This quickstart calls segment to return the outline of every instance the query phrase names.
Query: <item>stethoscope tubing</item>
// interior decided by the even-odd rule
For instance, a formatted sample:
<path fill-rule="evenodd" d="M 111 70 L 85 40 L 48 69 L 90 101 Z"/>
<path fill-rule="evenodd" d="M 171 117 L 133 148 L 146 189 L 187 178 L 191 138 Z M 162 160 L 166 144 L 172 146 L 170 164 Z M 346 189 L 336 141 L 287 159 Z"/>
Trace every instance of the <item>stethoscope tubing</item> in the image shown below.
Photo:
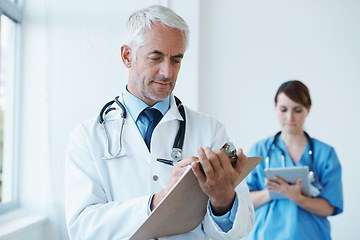
<path fill-rule="evenodd" d="M 110 101 L 104 105 L 100 112 L 98 117 L 98 121 L 102 126 L 104 130 L 106 136 L 107 146 L 107 154 L 103 156 L 103 160 L 109 160 L 121 157 L 120 155 L 122 150 L 122 136 L 123 128 L 125 123 L 126 115 L 126 111 L 125 107 L 119 100 L 119 96 L 116 96 L 115 99 Z M 105 124 L 106 122 L 104 116 L 109 112 L 117 108 L 109 108 L 115 103 L 120 107 L 120 115 L 122 119 L 121 129 L 119 136 L 119 150 L 115 155 L 111 154 L 110 149 L 110 140 L 108 132 Z M 180 121 L 179 129 L 175 138 L 172 151 L 171 156 L 173 160 L 159 161 L 171 165 L 173 165 L 173 163 L 182 160 L 182 150 L 184 142 L 185 137 L 186 123 L 186 117 L 184 108 L 182 102 L 174 95 L 176 103 L 178 109 L 183 119 L 184 120 Z M 171 161 L 173 162 L 171 164 L 168 163 Z M 164 160 L 166 159 L 161 159 Z"/>
<path fill-rule="evenodd" d="M 282 167 L 285 167 L 285 153 L 276 143 L 281 133 L 281 131 L 279 131 L 279 132 L 275 134 L 274 138 L 267 151 L 267 155 L 265 159 L 266 163 L 266 168 L 270 168 L 270 157 L 272 149 L 273 145 L 274 146 L 281 151 L 282 165 Z M 310 149 L 308 153 L 309 153 L 311 159 L 310 168 L 310 174 L 314 175 L 313 176 L 313 180 L 314 178 L 316 182 L 316 180 L 314 170 L 314 155 L 313 157 L 314 152 L 314 148 L 313 141 L 307 132 L 304 131 L 304 133 L 309 143 L 309 147 Z"/>

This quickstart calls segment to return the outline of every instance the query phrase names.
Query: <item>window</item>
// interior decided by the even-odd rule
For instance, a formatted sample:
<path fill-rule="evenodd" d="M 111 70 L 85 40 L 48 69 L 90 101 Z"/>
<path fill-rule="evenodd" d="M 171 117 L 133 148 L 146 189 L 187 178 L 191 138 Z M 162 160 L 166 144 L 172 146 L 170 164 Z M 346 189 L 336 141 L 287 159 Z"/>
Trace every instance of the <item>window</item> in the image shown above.
<path fill-rule="evenodd" d="M 19 58 L 19 42 L 20 26 L 22 18 L 22 10 L 17 4 L 18 0 L 0 0 L 0 214 L 13 209 L 17 206 L 16 170 L 17 156 L 17 131 L 19 128 L 17 119 L 18 115 L 19 83 Z"/>

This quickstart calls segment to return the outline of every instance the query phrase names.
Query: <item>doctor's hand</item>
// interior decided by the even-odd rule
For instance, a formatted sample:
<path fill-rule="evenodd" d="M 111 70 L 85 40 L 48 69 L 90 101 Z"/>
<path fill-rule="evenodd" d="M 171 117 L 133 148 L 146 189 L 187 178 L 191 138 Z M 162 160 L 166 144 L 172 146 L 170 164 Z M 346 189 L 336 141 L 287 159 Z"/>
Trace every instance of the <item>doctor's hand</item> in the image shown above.
<path fill-rule="evenodd" d="M 159 193 L 154 195 L 151 204 L 150 209 L 151 207 L 151 211 L 155 209 L 162 200 L 173 187 L 178 181 L 184 172 L 187 166 L 192 164 L 193 163 L 198 162 L 198 158 L 194 157 L 189 157 L 187 158 L 182 160 L 174 164 L 169 181 L 166 187 Z"/>
<path fill-rule="evenodd" d="M 275 176 L 275 181 L 270 180 L 268 179 L 265 184 L 266 185 L 268 186 L 268 190 L 272 192 L 280 194 L 293 201 L 294 202 L 298 201 L 296 200 L 302 197 L 301 190 L 301 182 L 302 182 L 301 178 L 298 178 L 295 184 L 290 184 L 283 179 L 277 176 Z"/>
<path fill-rule="evenodd" d="M 247 159 L 245 155 L 241 149 L 238 150 L 238 160 L 232 165 L 229 159 L 223 151 L 219 150 L 214 151 L 207 147 L 197 149 L 198 150 L 200 166 L 198 162 L 192 163 L 192 169 L 199 182 L 199 184 L 204 193 L 209 197 L 212 210 L 214 215 L 220 216 L 231 210 L 235 197 L 235 183 L 243 169 L 244 166 Z"/>

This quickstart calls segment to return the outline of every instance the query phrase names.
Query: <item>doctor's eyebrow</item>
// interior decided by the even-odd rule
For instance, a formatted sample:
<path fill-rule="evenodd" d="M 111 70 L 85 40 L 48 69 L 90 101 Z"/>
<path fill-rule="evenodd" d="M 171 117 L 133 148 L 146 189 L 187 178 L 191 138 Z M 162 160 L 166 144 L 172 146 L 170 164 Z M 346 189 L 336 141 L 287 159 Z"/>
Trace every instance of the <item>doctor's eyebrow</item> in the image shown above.
<path fill-rule="evenodd" d="M 152 51 L 150 54 L 166 55 L 162 52 L 157 50 L 156 50 Z M 184 55 L 184 54 L 181 53 L 173 56 L 171 56 L 169 57 L 176 58 L 181 58 L 182 59 Z"/>

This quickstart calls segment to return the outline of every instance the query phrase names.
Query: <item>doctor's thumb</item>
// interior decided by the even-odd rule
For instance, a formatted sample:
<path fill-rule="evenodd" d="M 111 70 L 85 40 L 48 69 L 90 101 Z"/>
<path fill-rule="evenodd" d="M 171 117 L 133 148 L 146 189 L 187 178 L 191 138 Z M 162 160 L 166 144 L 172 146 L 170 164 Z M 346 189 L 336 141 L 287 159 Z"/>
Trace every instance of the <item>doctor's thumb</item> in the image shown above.
<path fill-rule="evenodd" d="M 242 148 L 239 148 L 237 151 L 237 158 L 241 160 L 244 159 L 246 159 L 246 155 L 244 153 Z"/>

